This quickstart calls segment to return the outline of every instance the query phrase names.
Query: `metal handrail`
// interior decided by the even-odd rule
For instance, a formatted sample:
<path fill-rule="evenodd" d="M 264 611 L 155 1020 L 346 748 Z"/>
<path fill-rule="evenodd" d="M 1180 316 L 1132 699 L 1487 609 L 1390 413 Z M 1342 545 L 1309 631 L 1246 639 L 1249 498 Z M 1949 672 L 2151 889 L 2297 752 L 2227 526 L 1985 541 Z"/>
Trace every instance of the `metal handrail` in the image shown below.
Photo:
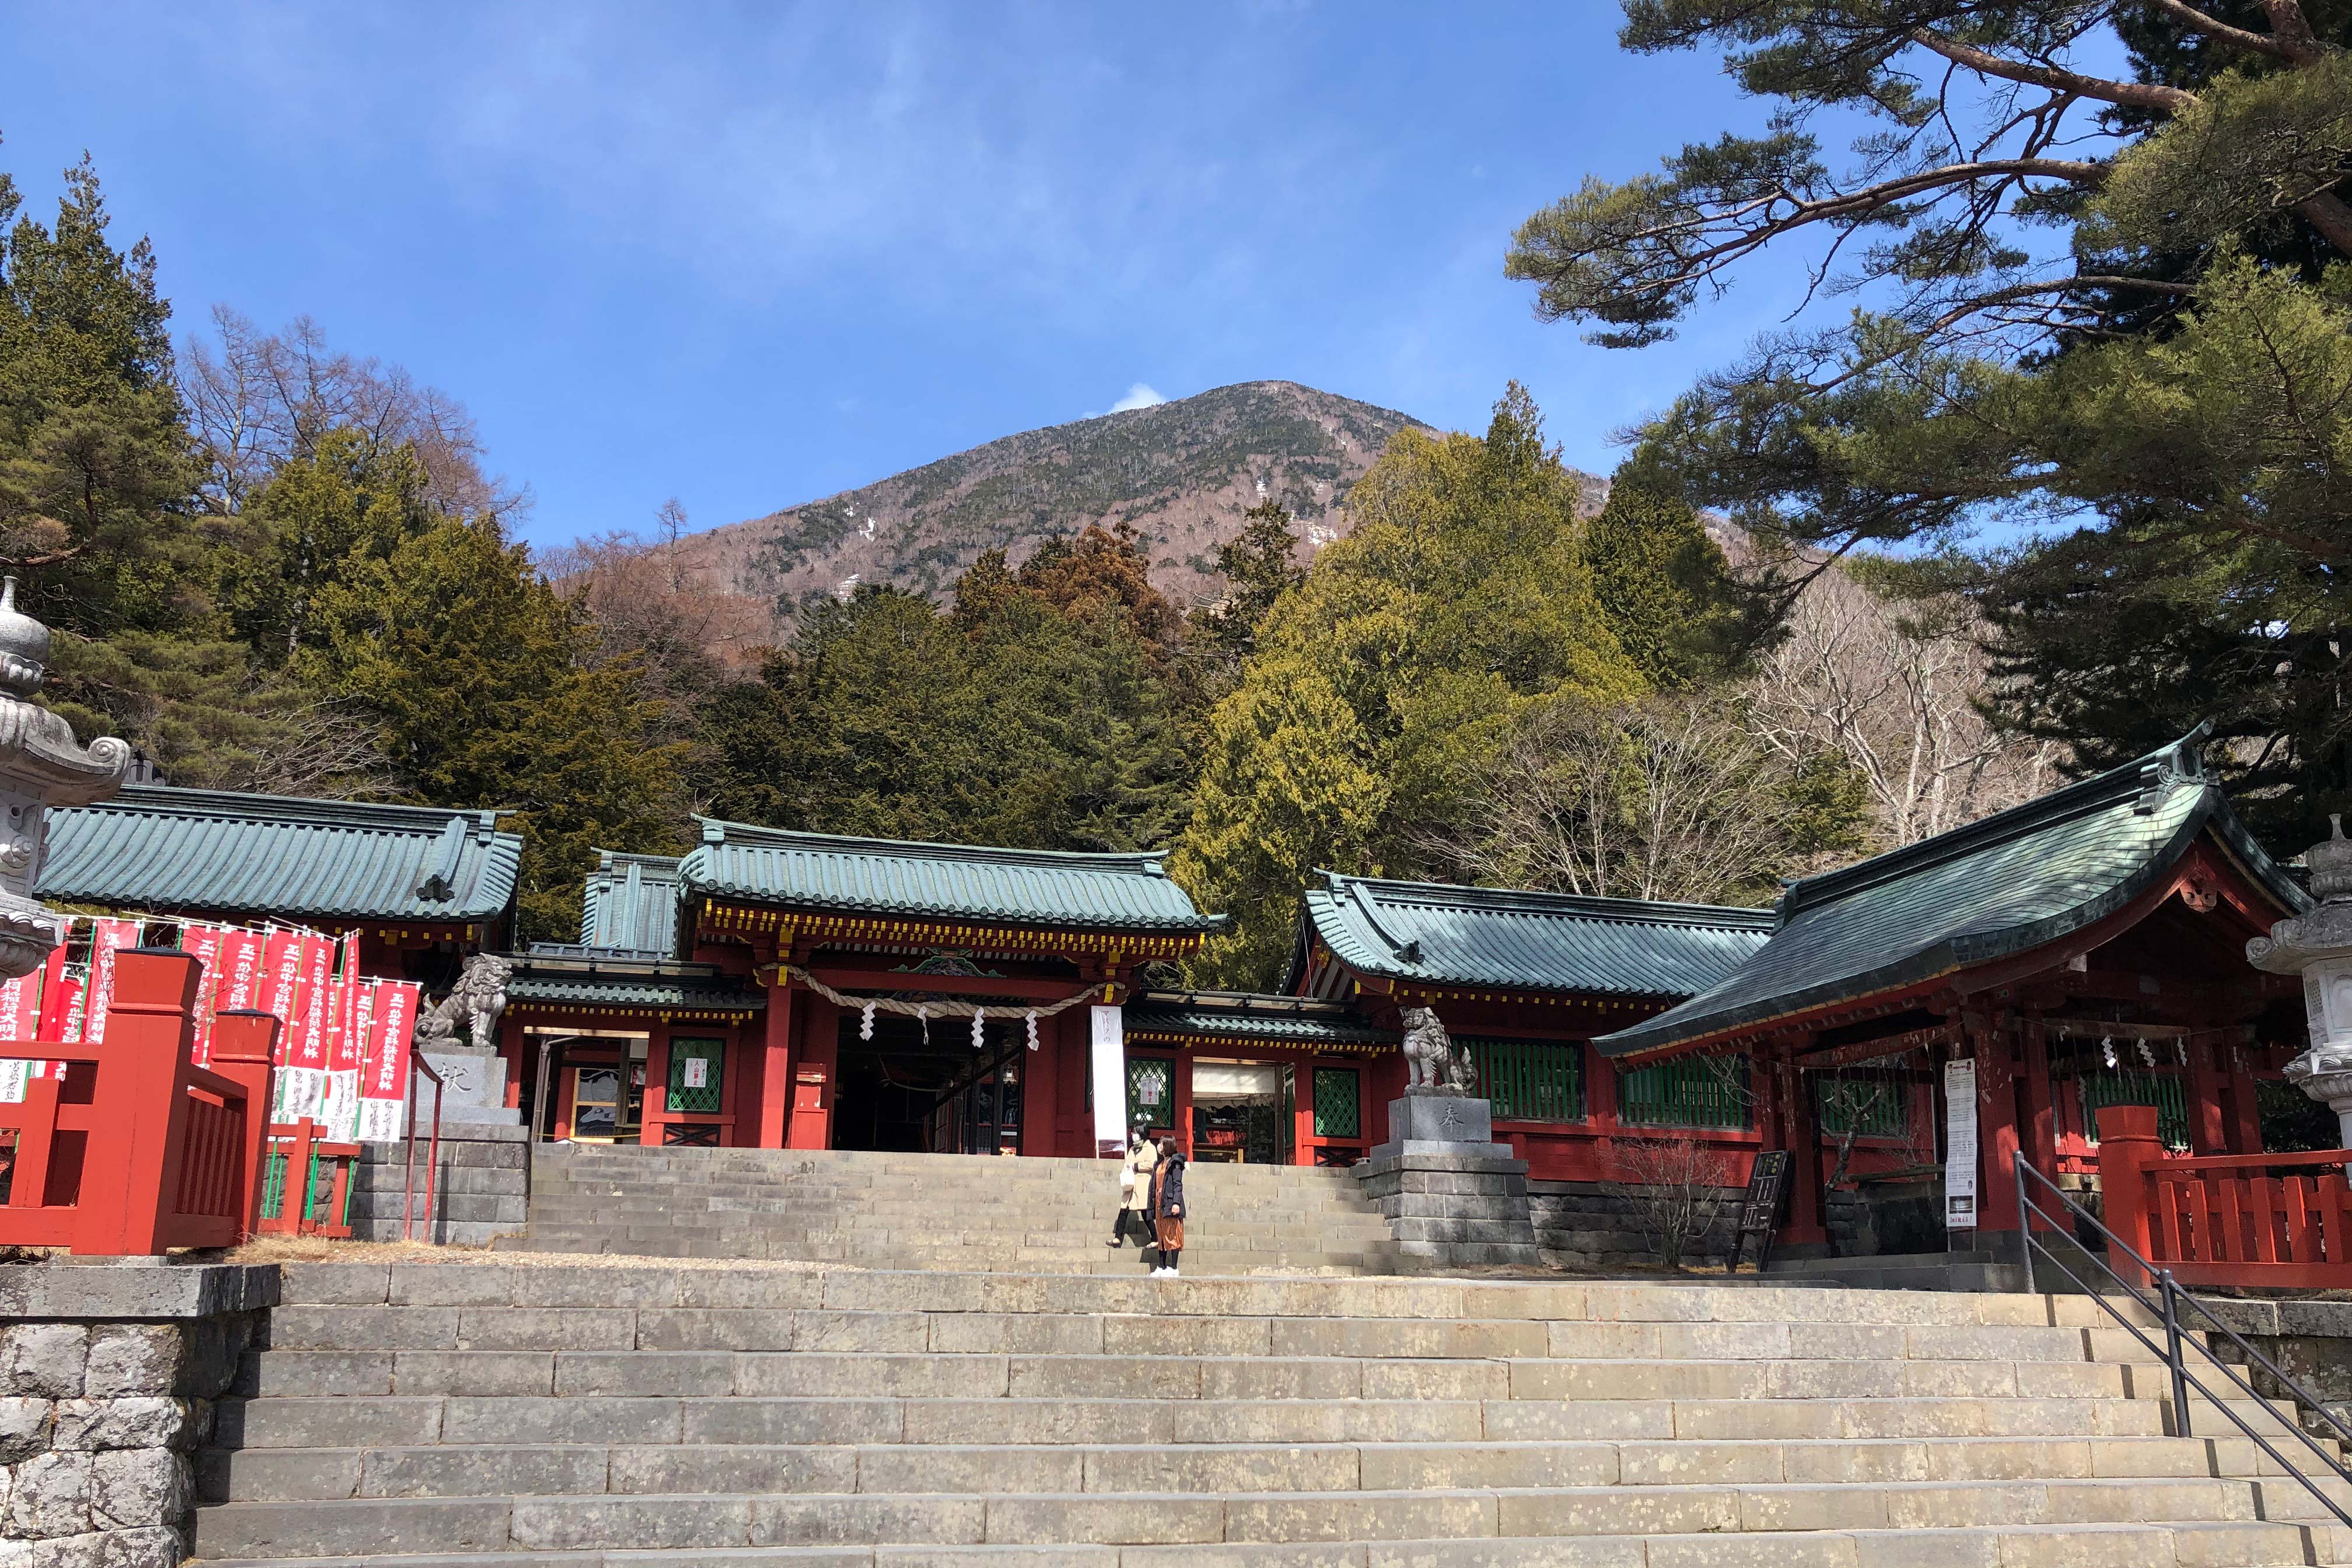
<path fill-rule="evenodd" d="M 2014 1155 L 2021 1243 L 2030 1289 L 2032 1260 L 2037 1252 L 2098 1304 L 2146 1349 L 2164 1359 L 2170 1377 L 2178 1437 L 2193 1436 L 2188 1396 L 2191 1388 L 2210 1401 L 2275 1464 L 2294 1477 L 2342 1523 L 2352 1528 L 2352 1512 L 2325 1491 L 2318 1480 L 2287 1459 L 2228 1404 L 2219 1398 L 2189 1372 L 2182 1346 L 2190 1344 L 2250 1399 L 2267 1405 L 2265 1398 L 2204 1341 L 2182 1329 L 2179 1304 L 2185 1302 L 2286 1390 L 2299 1408 L 2311 1408 L 2345 1441 L 2352 1441 L 2352 1428 L 2327 1410 L 2317 1396 L 2284 1373 L 2197 1298 L 2179 1288 L 2170 1270 L 2158 1268 L 2030 1163 L 2021 1150 Z M 2105 1242 L 2110 1258 L 2121 1254 L 2158 1283 L 2154 1300 L 2102 1258 L 2078 1244 L 2078 1255 L 2092 1263 L 2138 1306 L 2162 1319 L 2166 1342 L 2161 1347 L 2106 1299 L 2106 1295 L 2074 1272 L 2055 1250 L 2035 1238 L 2031 1221 L 2038 1216 L 2058 1230 L 2068 1218 L 2090 1226 Z M 2352 1470 L 2296 1420 L 2289 1429 L 2335 1477 L 2352 1488 Z M 2063 1212 L 2045 1210 L 2030 1196 L 2029 1178 L 2056 1197 Z"/>

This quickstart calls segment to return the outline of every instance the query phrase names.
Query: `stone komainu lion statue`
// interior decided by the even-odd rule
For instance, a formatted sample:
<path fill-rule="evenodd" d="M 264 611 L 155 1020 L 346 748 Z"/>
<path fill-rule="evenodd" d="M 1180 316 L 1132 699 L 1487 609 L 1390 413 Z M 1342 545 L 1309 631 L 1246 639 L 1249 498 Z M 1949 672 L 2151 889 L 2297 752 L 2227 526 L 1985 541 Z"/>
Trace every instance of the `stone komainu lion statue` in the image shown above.
<path fill-rule="evenodd" d="M 1406 1092 L 1436 1092 L 1474 1093 L 1476 1086 L 1476 1070 L 1466 1047 L 1456 1047 L 1433 1008 L 1408 1008 L 1402 1015 L 1407 1031 L 1402 1046 L 1411 1070 Z"/>
<path fill-rule="evenodd" d="M 415 1049 L 446 1052 L 466 1048 L 486 1053 L 497 1049 L 497 1025 L 506 1002 L 505 987 L 513 969 L 509 960 L 480 952 L 467 959 L 451 993 L 421 1014 L 415 1027 Z M 457 1029 L 461 1020 L 466 1026 L 466 1045 L 460 1044 Z"/>

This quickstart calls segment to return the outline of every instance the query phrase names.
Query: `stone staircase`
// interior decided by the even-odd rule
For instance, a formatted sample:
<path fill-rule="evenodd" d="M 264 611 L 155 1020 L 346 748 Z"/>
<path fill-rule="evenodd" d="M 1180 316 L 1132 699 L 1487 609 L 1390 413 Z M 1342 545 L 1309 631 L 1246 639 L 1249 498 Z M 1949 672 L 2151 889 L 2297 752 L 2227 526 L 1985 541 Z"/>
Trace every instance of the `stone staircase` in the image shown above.
<path fill-rule="evenodd" d="M 591 1265 L 488 1258 L 467 1264 L 289 1265 L 266 1351 L 251 1354 L 199 1468 L 194 1557 L 220 1568 L 327 1564 L 383 1568 L 916 1568 L 916 1564 L 1005 1568 L 2267 1568 L 2352 1561 L 2352 1538 L 2210 1409 L 2179 1439 L 2162 1373 L 2080 1298 L 1413 1279 L 1141 1279 L 730 1265 Z M 2248 1417 L 2283 1433 L 2287 1413 L 2249 1404 Z"/>
<path fill-rule="evenodd" d="M 1136 1247 L 1107 1247 L 1118 1195 L 1116 1167 L 1110 1162 L 900 1153 L 542 1144 L 534 1161 L 528 1232 L 499 1246 L 535 1251 L 838 1262 L 877 1268 L 1140 1274 L 1149 1267 Z M 1403 1263 L 1385 1220 L 1346 1170 L 1194 1163 L 1185 1175 L 1190 1206 L 1182 1269 L 1205 1276 L 1265 1271 L 1351 1274 L 1396 1272 Z"/>

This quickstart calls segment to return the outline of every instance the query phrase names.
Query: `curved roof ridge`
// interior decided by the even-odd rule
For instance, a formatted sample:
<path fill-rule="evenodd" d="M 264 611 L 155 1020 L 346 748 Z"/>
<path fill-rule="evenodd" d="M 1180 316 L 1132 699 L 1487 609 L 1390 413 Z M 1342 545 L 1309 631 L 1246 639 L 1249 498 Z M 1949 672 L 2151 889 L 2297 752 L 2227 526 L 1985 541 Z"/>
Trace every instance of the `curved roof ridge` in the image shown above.
<path fill-rule="evenodd" d="M 1713 923 L 1739 928 L 1769 929 L 1776 919 L 1772 909 L 1627 899 L 1522 889 L 1496 889 L 1466 884 L 1449 884 L 1356 876 L 1318 868 L 1314 874 L 1323 877 L 1333 894 L 1349 886 L 1368 887 L 1405 899 L 1437 904 L 1458 905 L 1473 901 L 1488 908 L 1517 908 L 1548 914 L 1577 914 L 1635 922 L 1647 921 L 1681 925 Z"/>
<path fill-rule="evenodd" d="M 1783 918 L 1973 853 L 1990 844 L 2111 807 L 2123 798 L 2141 795 L 2154 805 L 2185 784 L 2219 793 L 2195 748 L 2210 729 L 2203 722 L 2189 733 L 2146 755 L 1995 813 L 1854 863 L 1789 882 L 1778 907 Z"/>
<path fill-rule="evenodd" d="M 703 843 L 733 841 L 751 847 L 894 857 L 908 859 L 974 859 L 996 864 L 1130 870 L 1141 875 L 1162 876 L 1167 851 L 1075 851 L 968 845 L 939 841 L 893 839 L 816 833 L 747 824 L 698 815 L 694 819 L 701 829 Z"/>
<path fill-rule="evenodd" d="M 405 827 L 439 832 L 450 819 L 474 819 L 477 827 L 492 826 L 498 816 L 514 814 L 512 807 L 479 808 L 277 795 L 136 783 L 102 800 L 58 809 L 82 811 L 131 810 L 143 815 L 247 819 L 322 826 L 352 826 L 373 830 Z"/>

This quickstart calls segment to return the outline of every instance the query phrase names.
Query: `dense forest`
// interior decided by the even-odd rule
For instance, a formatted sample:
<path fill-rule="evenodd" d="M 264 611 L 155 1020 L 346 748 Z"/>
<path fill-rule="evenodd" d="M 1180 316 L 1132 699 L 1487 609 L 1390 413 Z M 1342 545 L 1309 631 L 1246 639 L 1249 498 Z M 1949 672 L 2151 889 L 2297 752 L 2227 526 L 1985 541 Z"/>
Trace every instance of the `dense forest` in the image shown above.
<path fill-rule="evenodd" d="M 2352 149 L 2352 89 L 2318 40 L 2252 53 L 2150 12 L 2125 37 L 2129 79 L 2044 80 L 2070 40 L 2050 6 L 1987 7 L 1933 93 L 1913 66 L 1935 7 L 1677 4 L 1630 7 L 1630 48 L 1720 47 L 1752 91 L 1799 105 L 1769 138 L 1688 148 L 1640 182 L 1587 184 L 1522 227 L 1508 266 L 1539 289 L 1540 310 L 1630 349 L 1664 335 L 1739 257 L 1819 231 L 1894 303 L 1817 339 L 1776 338 L 1643 427 L 1602 500 L 1562 461 L 1527 392 L 1506 387 L 1483 434 L 1400 427 L 1346 499 L 1347 536 L 1312 549 L 1276 496 L 1252 510 L 1215 559 L 1216 593 L 1185 605 L 1154 588 L 1145 542 L 1124 526 L 1068 531 L 1020 557 L 991 548 L 929 596 L 879 585 L 803 604 L 782 646 L 763 646 L 770 607 L 711 590 L 685 563 L 683 511 L 537 559 L 513 531 L 529 494 L 492 473 L 462 404 L 299 322 L 268 333 L 226 309 L 178 341 L 149 246 L 117 242 L 94 170 L 72 169 L 47 222 L 0 179 L 0 552 L 58 639 L 50 697 L 80 731 L 131 738 L 175 784 L 505 807 L 526 839 L 525 931 L 568 939 L 594 849 L 677 850 L 693 812 L 809 830 L 1077 849 L 1160 847 L 1202 907 L 1236 917 L 1193 968 L 1199 982 L 1272 984 L 1289 954 L 1300 885 L 1316 868 L 1662 900 L 1769 901 L 1780 879 L 1945 829 L 2217 721 L 2215 755 L 2274 851 L 2293 855 L 2322 812 L 2352 805 L 2342 563 L 2352 558 L 2338 459 L 2352 428 L 2352 225 L 2333 188 Z M 2037 142 L 1994 186 L 1941 141 L 1961 119 L 2047 87 L 2049 126 L 2087 96 L 2111 144 L 2095 179 Z M 1802 126 L 1802 105 L 1833 101 L 1893 118 L 1857 178 L 1909 184 L 1874 205 L 1836 184 Z M 2315 7 L 2330 40 L 2352 44 L 2352 7 Z M 2011 244 L 2024 225 L 2061 237 L 2049 256 Z"/>

